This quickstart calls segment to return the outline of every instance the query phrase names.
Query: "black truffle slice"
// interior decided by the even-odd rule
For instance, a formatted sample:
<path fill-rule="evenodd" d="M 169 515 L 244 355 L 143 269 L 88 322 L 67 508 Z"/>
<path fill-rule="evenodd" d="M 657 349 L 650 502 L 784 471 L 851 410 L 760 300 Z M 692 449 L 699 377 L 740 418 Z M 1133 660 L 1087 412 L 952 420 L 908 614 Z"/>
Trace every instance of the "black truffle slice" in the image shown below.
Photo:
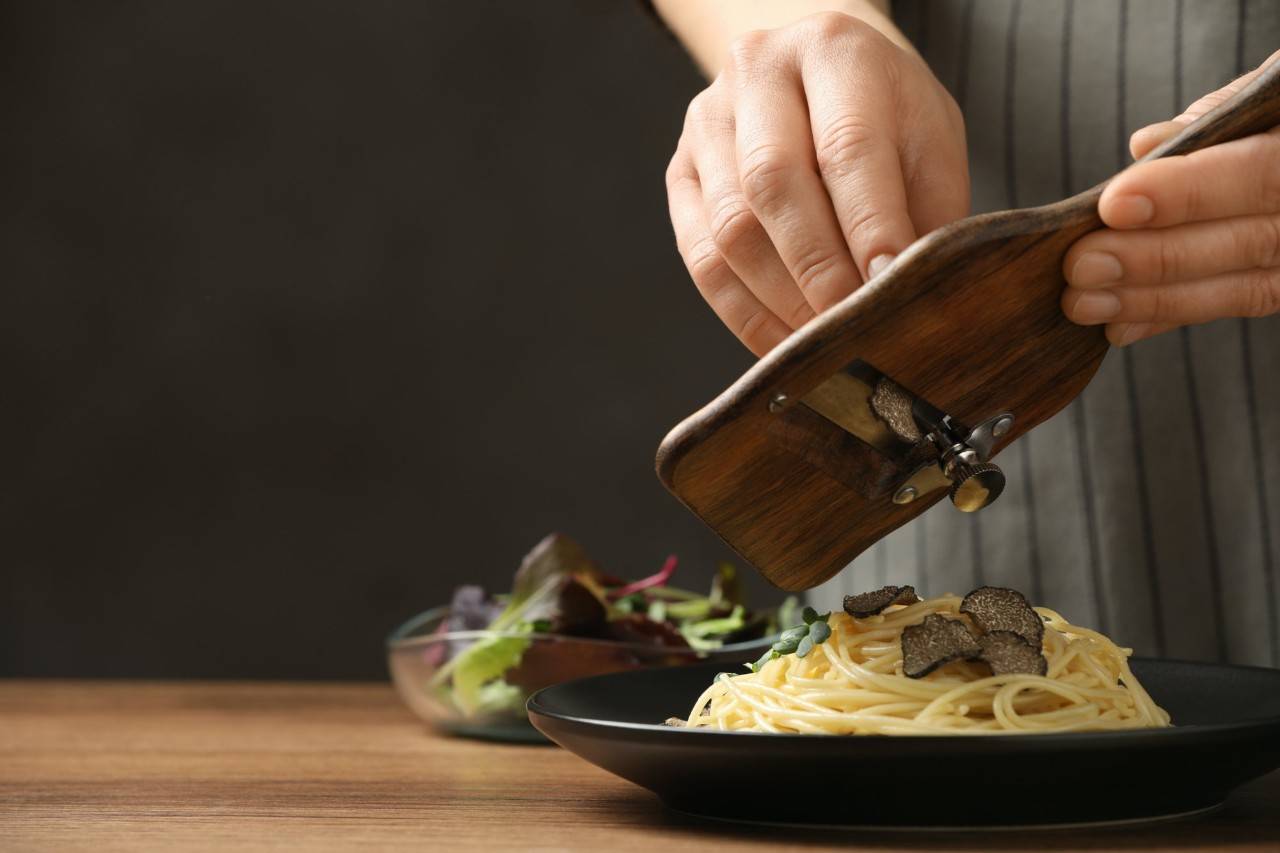
<path fill-rule="evenodd" d="M 927 616 L 922 623 L 904 629 L 901 636 L 901 644 L 903 656 L 903 672 L 907 677 L 920 678 L 947 663 L 957 660 L 974 658 L 981 654 L 982 649 L 966 625 L 962 621 L 949 619 L 935 613 Z"/>
<path fill-rule="evenodd" d="M 982 632 L 1007 631 L 1019 635 L 1038 651 L 1042 648 L 1044 624 L 1040 616 L 1035 612 L 1021 593 L 1008 588 L 984 586 L 974 590 L 964 597 L 960 607 L 960 612 L 967 614 Z"/>
<path fill-rule="evenodd" d="M 843 604 L 845 612 L 854 617 L 863 618 L 878 614 L 892 604 L 911 604 L 920 601 L 911 585 L 904 586 L 886 586 L 878 590 L 844 597 Z"/>
<path fill-rule="evenodd" d="M 669 727 L 687 727 L 686 720 L 682 718 L 670 717 L 664 721 L 663 725 Z"/>
<path fill-rule="evenodd" d="M 1020 674 L 1045 675 L 1047 671 L 1047 661 L 1039 649 L 1028 642 L 1024 637 L 1011 631 L 995 630 L 984 635 L 978 639 L 981 650 L 980 660 L 989 664 L 994 675 Z"/>

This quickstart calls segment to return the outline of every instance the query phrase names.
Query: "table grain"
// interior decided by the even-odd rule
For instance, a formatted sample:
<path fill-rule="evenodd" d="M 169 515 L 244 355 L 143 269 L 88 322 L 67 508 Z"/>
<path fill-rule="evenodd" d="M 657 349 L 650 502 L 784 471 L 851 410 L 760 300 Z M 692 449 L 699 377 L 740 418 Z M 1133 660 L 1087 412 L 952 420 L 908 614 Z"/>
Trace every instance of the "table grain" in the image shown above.
<path fill-rule="evenodd" d="M 917 834 L 744 827 L 686 817 L 667 811 L 650 793 L 606 773 L 557 748 L 489 744 L 432 735 L 403 708 L 385 684 L 187 683 L 60 681 L 0 681 L 0 850 L 122 851 L 227 849 L 520 851 L 838 850 L 1232 850 L 1250 853 L 1280 850 L 1280 773 L 1256 781 L 1238 793 L 1224 810 L 1199 820 L 1106 830 Z"/>

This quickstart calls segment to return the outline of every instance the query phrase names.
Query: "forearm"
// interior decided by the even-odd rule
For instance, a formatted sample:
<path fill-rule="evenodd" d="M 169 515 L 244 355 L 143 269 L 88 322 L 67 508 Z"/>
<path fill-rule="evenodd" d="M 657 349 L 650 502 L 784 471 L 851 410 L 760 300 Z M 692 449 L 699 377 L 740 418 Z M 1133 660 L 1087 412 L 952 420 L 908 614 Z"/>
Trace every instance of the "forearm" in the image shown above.
<path fill-rule="evenodd" d="M 749 31 L 782 27 L 808 15 L 826 11 L 841 12 L 863 20 L 900 46 L 910 50 L 915 50 L 893 23 L 889 14 L 889 0 L 653 0 L 658 12 L 709 77 L 715 77 L 720 71 L 729 47 L 735 38 Z"/>

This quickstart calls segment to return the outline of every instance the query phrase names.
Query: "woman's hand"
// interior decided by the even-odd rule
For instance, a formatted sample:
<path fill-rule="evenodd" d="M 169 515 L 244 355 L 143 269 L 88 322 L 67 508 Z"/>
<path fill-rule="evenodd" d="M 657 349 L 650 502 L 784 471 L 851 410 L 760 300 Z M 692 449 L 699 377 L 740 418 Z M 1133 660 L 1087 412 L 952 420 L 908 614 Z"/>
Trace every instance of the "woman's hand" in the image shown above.
<path fill-rule="evenodd" d="M 699 291 L 728 328 L 757 355 L 762 355 L 814 316 L 842 299 L 881 269 L 918 236 L 968 213 L 969 189 L 963 122 L 958 108 L 921 59 L 857 17 L 823 12 L 779 29 L 751 32 L 736 40 L 720 75 L 691 102 L 681 138 L 667 174 L 670 211 L 680 252 Z"/>
<path fill-rule="evenodd" d="M 1106 335 L 1113 345 L 1123 346 L 1173 328 L 1228 317 L 1260 317 L 1280 311 L 1280 128 L 1185 155 L 1168 157 L 1130 167 L 1109 184 L 1099 202 L 1099 213 L 1108 228 L 1086 235 L 1071 248 L 1064 259 L 1064 273 L 1069 285 L 1061 301 L 1066 315 L 1077 324 L 1107 324 Z M 1199 100 L 1177 119 L 1145 127 L 1132 135 L 1129 147 L 1138 158 L 1237 92 L 1260 72 L 1260 68 Z"/>

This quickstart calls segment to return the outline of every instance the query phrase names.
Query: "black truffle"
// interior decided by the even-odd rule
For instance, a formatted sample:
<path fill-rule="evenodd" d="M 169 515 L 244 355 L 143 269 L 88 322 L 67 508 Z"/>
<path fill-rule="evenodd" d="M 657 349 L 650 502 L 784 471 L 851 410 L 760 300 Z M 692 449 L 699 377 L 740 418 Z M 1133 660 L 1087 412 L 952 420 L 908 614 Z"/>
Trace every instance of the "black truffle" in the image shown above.
<path fill-rule="evenodd" d="M 671 717 L 664 721 L 663 725 L 669 727 L 687 727 L 687 723 L 684 718 Z"/>
<path fill-rule="evenodd" d="M 878 614 L 892 604 L 911 604 L 920 601 L 911 585 L 904 586 L 887 586 L 875 591 L 844 597 L 843 604 L 845 612 L 854 617 L 863 618 Z"/>
<path fill-rule="evenodd" d="M 974 590 L 964 597 L 960 607 L 960 612 L 968 615 L 982 632 L 1008 631 L 1019 635 L 1038 651 L 1042 648 L 1044 624 L 1040 616 L 1035 612 L 1021 593 L 1007 588 L 985 586 Z"/>
<path fill-rule="evenodd" d="M 981 647 L 964 622 L 946 618 L 938 614 L 929 614 L 922 623 L 904 629 L 901 636 L 904 675 L 911 678 L 920 678 L 947 663 L 957 660 L 974 658 L 981 654 Z"/>
<path fill-rule="evenodd" d="M 990 665 L 993 675 L 1021 674 L 1045 675 L 1047 671 L 1047 661 L 1039 649 L 1028 642 L 1023 636 L 1010 631 L 996 630 L 988 633 L 979 638 L 978 642 L 981 647 L 980 659 Z"/>

